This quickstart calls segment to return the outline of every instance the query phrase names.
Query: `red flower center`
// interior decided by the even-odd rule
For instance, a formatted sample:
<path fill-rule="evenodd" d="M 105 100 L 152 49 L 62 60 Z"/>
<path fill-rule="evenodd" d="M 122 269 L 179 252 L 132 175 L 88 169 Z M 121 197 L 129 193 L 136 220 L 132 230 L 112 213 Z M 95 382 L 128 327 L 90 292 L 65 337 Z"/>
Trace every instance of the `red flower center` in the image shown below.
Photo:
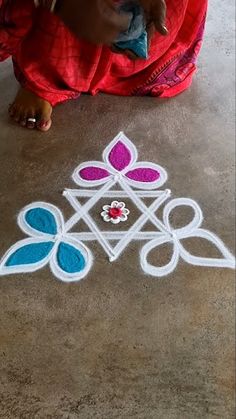
<path fill-rule="evenodd" d="M 110 208 L 109 212 L 109 216 L 112 218 L 116 218 L 121 216 L 122 214 L 122 209 L 120 208 Z"/>

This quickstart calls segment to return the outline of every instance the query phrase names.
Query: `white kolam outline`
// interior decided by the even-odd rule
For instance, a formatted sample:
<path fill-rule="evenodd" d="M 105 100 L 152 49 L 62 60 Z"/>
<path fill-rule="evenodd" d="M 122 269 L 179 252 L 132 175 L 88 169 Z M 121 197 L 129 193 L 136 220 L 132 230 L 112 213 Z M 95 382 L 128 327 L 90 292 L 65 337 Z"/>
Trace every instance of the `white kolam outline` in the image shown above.
<path fill-rule="evenodd" d="M 203 220 L 203 216 L 201 208 L 196 201 L 188 198 L 178 198 L 170 201 L 163 210 L 163 221 L 169 231 L 167 235 L 153 240 L 148 243 L 141 249 L 140 256 L 140 261 L 142 268 L 146 274 L 156 277 L 161 277 L 166 276 L 174 271 L 176 268 L 181 257 L 186 263 L 194 266 L 213 267 L 218 267 L 235 269 L 235 259 L 231 252 L 227 249 L 222 240 L 218 238 L 215 234 L 207 230 L 199 228 L 201 227 Z M 192 238 L 197 237 L 205 239 L 212 243 L 220 251 L 224 258 L 210 258 L 191 255 L 184 247 L 180 240 L 183 239 Z M 155 266 L 148 262 L 148 256 L 151 251 L 166 243 L 170 243 L 174 248 L 172 257 L 169 263 L 164 266 Z M 187 225 L 181 228 L 175 229 L 172 226 L 170 222 L 170 215 L 173 210 L 184 206 L 192 208 L 194 212 L 193 220 Z"/>
<path fill-rule="evenodd" d="M 148 208 L 140 199 L 141 193 L 135 194 L 132 189 L 121 180 L 108 183 L 98 190 L 91 191 L 88 195 L 92 197 L 82 206 L 78 200 L 78 195 L 82 197 L 82 192 L 78 194 L 77 191 L 66 189 L 63 194 L 67 199 L 76 212 L 67 222 L 65 228 L 68 233 L 82 218 L 95 235 L 97 240 L 109 258 L 111 262 L 117 260 L 120 255 L 140 231 L 147 222 L 150 221 L 159 229 L 166 232 L 167 230 L 163 223 L 159 220 L 155 214 L 155 211 L 169 198 L 171 191 L 167 189 L 167 190 L 150 193 L 147 195 L 156 198 Z M 109 189 L 118 183 L 123 189 L 123 196 L 124 196 L 132 200 L 136 206 L 140 209 L 141 213 L 140 217 L 136 221 L 131 228 L 127 230 L 123 237 L 119 241 L 115 247 L 111 246 L 108 240 L 88 212 L 105 194 L 109 193 Z M 158 235 L 158 229 L 156 233 Z"/>
<path fill-rule="evenodd" d="M 198 228 L 202 225 L 203 220 L 204 220 L 202 211 L 198 203 L 192 199 L 188 198 L 175 198 L 168 202 L 164 209 L 163 214 L 163 221 L 165 225 L 170 233 L 173 231 L 181 237 L 185 237 L 185 235 L 189 233 L 189 232 Z M 188 207 L 192 209 L 194 213 L 194 215 L 192 221 L 190 222 L 185 226 L 180 228 L 174 229 L 170 222 L 170 215 L 174 209 L 175 209 L 181 206 L 182 207 Z"/>
<path fill-rule="evenodd" d="M 115 138 L 105 149 L 103 153 L 103 162 L 95 161 L 91 161 L 85 162 L 79 165 L 75 170 L 72 176 L 73 181 L 80 186 L 87 187 L 96 187 L 102 185 L 106 183 L 113 178 L 116 180 L 120 178 L 124 178 L 130 185 L 137 189 L 152 190 L 159 188 L 165 184 L 168 178 L 168 175 L 165 169 L 161 166 L 157 164 L 150 162 L 144 161 L 138 162 L 138 153 L 137 149 L 133 143 L 127 138 L 123 132 L 120 132 Z M 110 153 L 115 146 L 118 142 L 122 142 L 129 150 L 131 154 L 132 158 L 130 163 L 121 172 L 115 169 L 110 162 L 109 157 Z M 153 182 L 144 182 L 136 181 L 127 177 L 126 174 L 140 168 L 143 169 L 151 169 L 156 171 L 160 174 L 160 178 Z M 92 167 L 99 168 L 111 174 L 101 179 L 90 181 L 82 178 L 80 174 L 81 170 Z"/>
<path fill-rule="evenodd" d="M 161 187 L 166 183 L 168 179 L 168 175 L 165 169 L 161 166 L 157 164 L 145 161 L 140 161 L 142 162 L 135 163 L 129 170 L 125 172 L 125 178 L 128 183 L 135 188 L 147 190 L 154 190 Z M 157 180 L 152 182 L 144 182 L 136 181 L 127 177 L 127 174 L 137 169 L 151 169 L 156 171 L 159 172 L 160 176 L 161 177 Z"/>
<path fill-rule="evenodd" d="M 168 174 L 161 166 L 148 162 L 137 162 L 138 153 L 134 144 L 121 131 L 104 150 L 103 157 L 105 163 L 92 161 L 83 163 L 76 168 L 72 176 L 76 184 L 86 187 L 103 186 L 99 189 L 81 190 L 66 189 L 63 193 L 76 212 L 66 223 L 62 213 L 55 205 L 44 202 L 35 202 L 22 209 L 18 216 L 18 222 L 20 229 L 31 237 L 16 242 L 5 254 L 0 262 L 0 276 L 7 274 L 18 273 L 34 272 L 49 264 L 52 272 L 58 279 L 64 282 L 72 282 L 79 281 L 87 275 L 93 265 L 93 256 L 89 248 L 85 245 L 83 241 L 98 241 L 108 256 L 111 262 L 115 261 L 126 248 L 132 240 L 145 241 L 150 240 L 142 248 L 140 254 L 140 263 L 145 273 L 157 277 L 166 276 L 175 270 L 180 259 L 192 265 L 235 269 L 235 259 L 219 237 L 209 231 L 202 228 L 203 216 L 201 208 L 194 200 L 187 198 L 179 198 L 171 200 L 163 209 L 163 220 L 159 219 L 156 214 L 157 209 L 170 197 L 171 190 L 154 190 L 166 182 Z M 101 231 L 89 214 L 90 209 L 103 197 L 116 198 L 127 197 L 133 201 L 142 214 L 129 230 L 123 231 Z M 17 250 L 24 245 L 43 242 L 53 242 L 54 246 L 47 257 L 35 264 L 10 267 L 4 266 L 8 258 Z M 57 262 L 57 250 L 61 242 L 67 243 L 81 252 L 87 262 L 84 270 L 79 273 L 71 274 L 67 273 L 60 268 Z M 28 211 L 37 208 L 42 208 L 48 210 L 54 215 L 58 230 L 56 235 L 40 232 L 31 227 L 26 221 L 25 216 Z M 210 241 L 221 253 L 224 258 L 208 258 L 191 255 L 184 247 L 180 240 L 197 237 Z M 132 159 L 129 165 L 121 172 L 115 170 L 109 161 L 109 153 L 118 141 L 123 142 L 131 152 Z M 170 243 L 173 247 L 173 254 L 170 262 L 163 266 L 153 266 L 148 261 L 148 256 L 151 251 L 165 243 Z M 179 206 L 187 206 L 192 208 L 194 212 L 193 220 L 186 226 L 176 229 L 170 224 L 170 213 Z M 126 177 L 127 173 L 137 168 L 152 168 L 160 173 L 160 180 L 148 183 L 134 181 Z M 105 178 L 95 181 L 87 181 L 80 178 L 79 171 L 89 165 L 102 168 L 111 174 Z M 92 232 L 74 233 L 69 232 L 81 218 L 86 222 Z M 141 231 L 148 220 L 156 227 L 156 231 Z M 143 200 L 146 196 L 156 198 L 151 205 L 147 206 Z M 91 198 L 83 205 L 79 204 L 78 197 L 86 197 Z M 109 240 L 118 240 L 117 245 L 112 249 Z M 117 191 L 111 189 L 117 184 L 122 188 Z"/>
<path fill-rule="evenodd" d="M 78 166 L 73 173 L 72 176 L 73 181 L 80 186 L 85 187 L 94 187 L 102 185 L 106 183 L 113 178 L 114 173 L 111 173 L 110 169 L 105 165 L 105 163 L 97 161 L 90 161 L 83 163 Z M 109 173 L 110 173 L 110 175 L 98 180 L 88 181 L 90 180 L 83 179 L 80 175 L 81 170 L 85 169 L 86 168 L 91 168 L 93 167 L 98 168 L 104 170 Z"/>
<path fill-rule="evenodd" d="M 108 144 L 108 146 L 104 149 L 102 157 L 103 157 L 103 161 L 104 161 L 108 168 L 116 173 L 124 174 L 128 170 L 137 162 L 138 158 L 138 152 L 136 147 L 122 131 Z M 115 146 L 118 142 L 122 142 L 129 150 L 131 154 L 131 160 L 129 164 L 121 171 L 116 170 L 112 165 L 110 162 L 109 157 L 110 153 Z"/>
<path fill-rule="evenodd" d="M 88 247 L 82 242 L 78 241 L 74 238 L 69 236 L 64 236 L 63 239 L 57 242 L 55 251 L 53 252 L 52 256 L 49 261 L 50 268 L 53 274 L 60 280 L 65 283 L 78 282 L 86 277 L 91 269 L 93 264 L 93 257 L 92 253 Z M 57 261 L 57 257 L 58 249 L 61 243 L 69 244 L 80 252 L 83 256 L 85 260 L 86 264 L 84 269 L 79 272 L 75 273 L 69 273 L 64 271 L 59 265 Z"/>
<path fill-rule="evenodd" d="M 217 258 L 201 257 L 190 254 L 184 247 L 179 241 L 180 255 L 184 261 L 190 264 L 195 266 L 210 267 L 215 267 L 224 268 L 235 269 L 235 259 L 231 252 L 226 247 L 221 239 L 213 233 L 205 229 L 198 228 L 197 230 L 191 232 L 186 238 L 201 238 L 206 240 L 214 244 L 217 249 L 221 252 L 224 258 Z"/>
<path fill-rule="evenodd" d="M 159 188 L 165 184 L 168 178 L 168 175 L 165 169 L 161 166 L 152 162 L 142 161 L 139 162 L 138 159 L 139 155 L 136 147 L 126 135 L 121 131 L 112 141 L 105 149 L 103 153 L 103 160 L 107 166 L 107 170 L 111 172 L 111 174 L 113 170 L 115 176 L 119 178 L 124 178 L 132 186 L 138 189 L 153 190 Z M 117 171 L 111 164 L 109 159 L 109 155 L 111 151 L 118 142 L 122 142 L 127 148 L 131 153 L 132 158 L 130 164 L 121 171 Z M 125 174 L 138 168 L 143 168 L 152 169 L 160 173 L 160 179 L 154 182 L 141 182 L 130 179 Z"/>
<path fill-rule="evenodd" d="M 54 251 L 56 242 L 52 239 L 50 240 L 46 237 L 30 237 L 17 242 L 7 251 L 3 257 L 0 262 L 0 276 L 4 275 L 8 275 L 24 273 L 30 273 L 35 272 L 41 269 L 47 265 Z M 42 260 L 33 264 L 24 264 L 13 266 L 5 266 L 8 259 L 18 250 L 23 247 L 28 245 L 44 243 L 48 243 L 54 242 L 54 246 L 46 257 Z"/>
<path fill-rule="evenodd" d="M 55 219 L 57 227 L 57 233 L 56 235 L 65 233 L 64 232 L 64 218 L 62 213 L 55 205 L 47 203 L 42 201 L 38 201 L 28 205 L 21 210 L 18 216 L 17 221 L 19 226 L 24 233 L 30 236 L 37 237 L 42 237 L 42 235 L 45 237 L 52 237 L 56 236 L 49 233 L 47 233 L 41 232 L 31 227 L 26 220 L 26 214 L 30 211 L 35 209 L 40 208 L 44 209 L 52 213 Z"/>
<path fill-rule="evenodd" d="M 30 237 L 19 241 L 12 246 L 5 254 L 0 262 L 0 276 L 7 274 L 31 273 L 40 270 L 48 264 L 53 274 L 60 280 L 64 282 L 74 282 L 79 281 L 85 277 L 91 269 L 93 262 L 93 257 L 91 252 L 85 244 L 71 237 L 66 235 L 64 218 L 62 213 L 57 207 L 52 204 L 38 201 L 28 205 L 21 210 L 18 216 L 18 224 L 22 231 L 29 235 Z M 47 257 L 40 261 L 33 264 L 23 264 L 10 267 L 4 265 L 14 252 L 28 244 L 46 243 L 48 242 L 55 244 L 47 256 Z M 74 247 L 81 252 L 86 261 L 86 265 L 84 270 L 73 274 L 67 273 L 61 269 L 57 262 L 57 253 L 60 243 L 67 243 Z M 56 221 L 58 232 L 55 236 L 48 233 L 41 232 L 31 227 L 27 222 L 25 218 L 26 214 L 33 209 L 37 209 L 38 208 L 42 208 L 51 212 L 54 216 Z"/>
<path fill-rule="evenodd" d="M 180 259 L 179 250 L 175 242 L 172 241 L 170 237 L 166 236 L 162 236 L 149 242 L 141 249 L 140 254 L 140 263 L 142 268 L 145 273 L 151 276 L 160 278 L 168 275 L 173 272 L 176 268 Z M 154 266 L 149 263 L 147 259 L 150 252 L 156 248 L 166 243 L 170 243 L 173 247 L 173 254 L 169 263 L 163 266 Z"/>

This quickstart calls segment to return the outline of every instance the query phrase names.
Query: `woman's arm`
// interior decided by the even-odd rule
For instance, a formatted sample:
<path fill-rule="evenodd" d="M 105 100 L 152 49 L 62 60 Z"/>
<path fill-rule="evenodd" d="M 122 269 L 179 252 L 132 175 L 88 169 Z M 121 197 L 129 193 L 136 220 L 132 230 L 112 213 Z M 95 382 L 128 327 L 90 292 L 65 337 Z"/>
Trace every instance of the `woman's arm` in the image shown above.
<path fill-rule="evenodd" d="M 56 5 L 56 12 L 70 29 L 79 37 L 96 44 L 110 44 L 118 37 L 119 33 L 126 30 L 128 26 L 128 17 L 124 14 L 120 14 L 117 9 L 117 4 L 120 0 L 57 0 Z M 159 32 L 163 35 L 167 35 L 168 31 L 165 25 L 166 11 L 166 5 L 165 0 L 139 0 L 145 11 L 147 13 L 148 21 L 153 22 L 156 29 Z"/>
<path fill-rule="evenodd" d="M 125 14 L 120 14 L 117 9 L 115 0 L 57 0 L 56 8 L 56 12 L 68 27 L 79 37 L 96 44 L 110 44 L 116 39 L 120 32 L 124 31 L 128 28 L 129 20 Z"/>

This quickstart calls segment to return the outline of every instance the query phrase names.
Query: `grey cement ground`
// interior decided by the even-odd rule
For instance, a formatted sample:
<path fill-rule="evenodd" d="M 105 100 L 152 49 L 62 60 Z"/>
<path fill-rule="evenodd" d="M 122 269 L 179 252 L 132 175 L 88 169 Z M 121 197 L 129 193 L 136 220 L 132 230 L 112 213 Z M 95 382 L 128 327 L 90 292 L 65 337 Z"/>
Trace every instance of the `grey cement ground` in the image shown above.
<path fill-rule="evenodd" d="M 29 275 L 0 278 L 0 366 L 0 419 L 87 419 L 91 418 L 114 419 L 186 419 L 215 418 L 228 419 L 234 417 L 234 272 L 226 270 L 197 268 L 181 264 L 174 274 L 163 280 L 155 280 L 144 276 L 139 267 L 138 258 L 139 247 L 134 243 L 115 265 L 108 264 L 99 246 L 92 246 L 97 258 L 92 273 L 83 282 L 66 286 L 53 278 L 48 269 Z M 70 175 L 79 162 L 99 158 L 105 145 L 122 129 L 136 142 L 141 159 L 157 161 L 169 171 L 169 183 L 175 196 L 193 197 L 201 204 L 205 215 L 205 226 L 219 235 L 230 248 L 234 250 L 234 46 L 232 41 L 234 17 L 233 0 L 212 0 L 208 22 L 206 39 L 200 61 L 199 71 L 192 87 L 188 92 L 170 101 L 159 101 L 149 98 L 86 97 L 56 109 L 53 128 L 46 136 L 21 129 L 8 121 L 7 106 L 12 100 L 17 87 L 8 64 L 1 65 L 0 88 L 0 255 L 22 235 L 15 224 L 16 213 L 25 205 L 36 200 L 43 200 L 56 204 L 69 216 L 70 208 L 61 195 L 62 188 L 73 186 Z M 197 244 L 195 251 L 205 255 L 210 249 L 206 246 Z"/>

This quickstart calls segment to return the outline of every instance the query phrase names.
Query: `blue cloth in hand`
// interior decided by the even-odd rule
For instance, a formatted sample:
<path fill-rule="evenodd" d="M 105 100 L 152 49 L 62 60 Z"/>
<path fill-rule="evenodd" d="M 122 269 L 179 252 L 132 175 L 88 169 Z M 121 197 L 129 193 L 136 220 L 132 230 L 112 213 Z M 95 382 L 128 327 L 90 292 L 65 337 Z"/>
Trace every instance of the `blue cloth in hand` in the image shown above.
<path fill-rule="evenodd" d="M 145 18 L 143 8 L 135 1 L 131 1 L 126 2 L 122 3 L 120 7 L 120 11 L 129 15 L 130 21 L 129 28 L 124 32 L 120 34 L 117 40 L 114 45 L 118 48 L 122 50 L 128 49 L 135 53 L 138 57 L 146 59 L 148 58 L 148 42 L 147 35 Z"/>

